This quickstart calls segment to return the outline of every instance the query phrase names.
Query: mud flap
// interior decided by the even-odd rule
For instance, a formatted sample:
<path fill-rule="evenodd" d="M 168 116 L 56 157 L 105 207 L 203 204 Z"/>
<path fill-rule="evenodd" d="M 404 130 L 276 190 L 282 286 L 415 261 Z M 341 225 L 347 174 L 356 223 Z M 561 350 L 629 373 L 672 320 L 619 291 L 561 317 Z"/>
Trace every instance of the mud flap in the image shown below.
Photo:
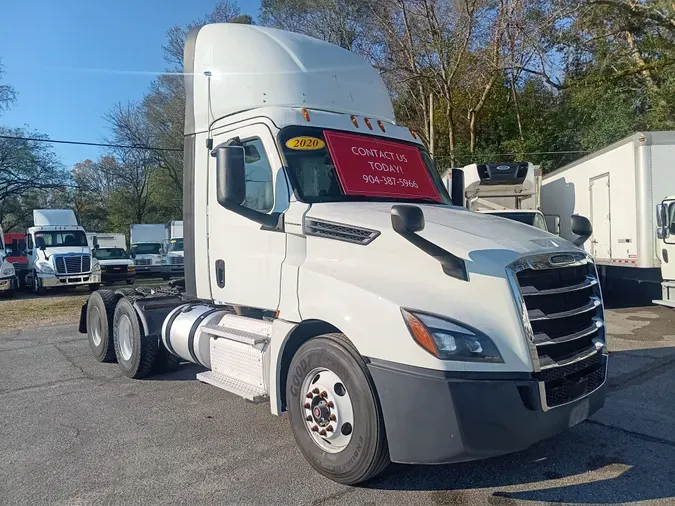
<path fill-rule="evenodd" d="M 87 333 L 87 322 L 86 315 L 87 317 L 88 298 L 84 303 L 81 309 L 80 314 L 79 327 L 78 329 L 80 333 L 85 334 Z"/>

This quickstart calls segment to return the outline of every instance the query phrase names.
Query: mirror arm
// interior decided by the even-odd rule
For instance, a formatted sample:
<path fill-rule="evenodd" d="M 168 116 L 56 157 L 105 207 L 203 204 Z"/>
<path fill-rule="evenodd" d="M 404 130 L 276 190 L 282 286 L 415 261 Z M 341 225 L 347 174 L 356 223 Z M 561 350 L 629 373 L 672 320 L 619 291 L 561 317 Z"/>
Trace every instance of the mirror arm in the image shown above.
<path fill-rule="evenodd" d="M 278 212 L 268 214 L 252 209 L 246 207 L 242 205 L 233 204 L 225 202 L 221 204 L 225 208 L 241 216 L 257 223 L 261 225 L 261 230 L 272 231 L 284 231 L 284 227 L 283 214 Z"/>

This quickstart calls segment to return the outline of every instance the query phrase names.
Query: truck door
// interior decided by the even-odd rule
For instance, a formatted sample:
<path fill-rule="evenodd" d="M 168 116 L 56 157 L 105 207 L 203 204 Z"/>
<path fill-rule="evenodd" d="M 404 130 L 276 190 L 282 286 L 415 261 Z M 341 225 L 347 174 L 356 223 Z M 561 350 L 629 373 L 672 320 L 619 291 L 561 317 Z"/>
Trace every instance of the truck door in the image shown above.
<path fill-rule="evenodd" d="M 668 229 L 668 234 L 662 239 L 657 239 L 657 254 L 661 262 L 661 271 L 663 280 L 675 281 L 675 199 L 667 199 L 662 202 L 667 210 L 668 219 L 667 223 Z"/>
<path fill-rule="evenodd" d="M 213 299 L 239 305 L 271 310 L 278 308 L 280 298 L 281 266 L 285 256 L 286 236 L 284 232 L 261 230 L 261 225 L 224 208 L 216 200 L 215 175 L 216 167 L 215 158 L 209 157 L 208 248 L 210 284 Z M 270 130 L 266 125 L 256 124 L 214 136 L 214 146 L 238 136 L 246 151 L 246 195 L 245 206 L 262 212 L 283 211 L 287 208 L 289 199 L 288 190 L 282 170 L 282 163 Z M 280 178 L 283 183 L 278 185 L 275 199 L 275 184 Z"/>
<path fill-rule="evenodd" d="M 591 254 L 598 260 L 611 260 L 611 226 L 610 203 L 610 183 L 609 174 L 605 174 L 591 179 L 590 184 L 591 221 L 593 226 L 593 233 L 591 237 Z"/>

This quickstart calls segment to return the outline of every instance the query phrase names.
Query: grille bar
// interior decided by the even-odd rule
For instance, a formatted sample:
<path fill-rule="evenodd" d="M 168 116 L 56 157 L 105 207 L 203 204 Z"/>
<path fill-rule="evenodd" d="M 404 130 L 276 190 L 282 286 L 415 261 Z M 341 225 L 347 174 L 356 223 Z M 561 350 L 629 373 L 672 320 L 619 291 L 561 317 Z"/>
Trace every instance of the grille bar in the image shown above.
<path fill-rule="evenodd" d="M 603 326 L 602 322 L 596 320 L 593 325 L 581 331 L 559 337 L 553 338 L 549 337 L 547 333 L 539 333 L 534 335 L 534 341 L 536 346 L 545 346 L 547 345 L 564 343 L 592 335 L 597 332 Z"/>
<path fill-rule="evenodd" d="M 584 282 L 577 284 L 558 288 L 546 289 L 540 290 L 533 286 L 521 286 L 521 294 L 524 296 L 540 296 L 560 294 L 589 288 L 595 286 L 598 282 L 596 278 L 592 276 L 588 276 Z"/>
<path fill-rule="evenodd" d="M 580 307 L 573 309 L 556 313 L 546 314 L 540 309 L 536 309 L 528 312 L 528 315 L 531 322 L 565 318 L 578 315 L 597 309 L 601 304 L 600 300 L 595 297 L 591 297 L 591 302 Z"/>
<path fill-rule="evenodd" d="M 56 273 L 64 275 L 68 274 L 80 274 L 89 272 L 91 269 L 91 259 L 89 255 L 59 255 L 55 257 L 55 261 Z"/>

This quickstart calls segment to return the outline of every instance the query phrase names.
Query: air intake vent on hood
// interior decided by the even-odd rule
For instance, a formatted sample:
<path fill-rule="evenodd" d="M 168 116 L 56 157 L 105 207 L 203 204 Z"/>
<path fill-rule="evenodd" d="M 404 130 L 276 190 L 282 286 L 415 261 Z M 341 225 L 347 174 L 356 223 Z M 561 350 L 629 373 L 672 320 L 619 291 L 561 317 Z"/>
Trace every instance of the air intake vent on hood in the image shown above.
<path fill-rule="evenodd" d="M 357 244 L 366 245 L 373 241 L 380 233 L 379 231 L 326 221 L 307 218 L 305 221 L 304 233 L 308 235 L 343 241 Z"/>

